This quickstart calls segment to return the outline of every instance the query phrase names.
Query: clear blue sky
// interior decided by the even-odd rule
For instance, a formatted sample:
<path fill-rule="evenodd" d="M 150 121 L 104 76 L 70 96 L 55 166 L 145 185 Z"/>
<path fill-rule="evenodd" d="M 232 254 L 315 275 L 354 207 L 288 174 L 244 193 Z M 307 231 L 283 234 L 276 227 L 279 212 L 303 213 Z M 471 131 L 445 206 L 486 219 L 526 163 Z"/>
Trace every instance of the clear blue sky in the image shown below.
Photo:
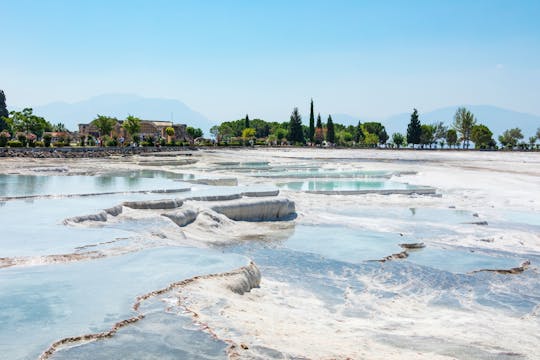
<path fill-rule="evenodd" d="M 320 113 L 346 113 L 360 117 L 376 118 L 407 111 L 414 107 L 427 111 L 444 106 L 460 104 L 489 104 L 540 115 L 540 1 L 455 0 L 425 1 L 202 1 L 22 0 L 0 0 L 1 55 L 0 62 L 0 84 L 13 106 L 35 106 L 54 101 L 76 101 L 100 94 L 118 92 L 177 99 L 214 120 L 230 120 L 247 114 L 271 120 L 286 120 L 293 106 L 302 106 L 307 113 L 309 100 L 312 96 Z"/>

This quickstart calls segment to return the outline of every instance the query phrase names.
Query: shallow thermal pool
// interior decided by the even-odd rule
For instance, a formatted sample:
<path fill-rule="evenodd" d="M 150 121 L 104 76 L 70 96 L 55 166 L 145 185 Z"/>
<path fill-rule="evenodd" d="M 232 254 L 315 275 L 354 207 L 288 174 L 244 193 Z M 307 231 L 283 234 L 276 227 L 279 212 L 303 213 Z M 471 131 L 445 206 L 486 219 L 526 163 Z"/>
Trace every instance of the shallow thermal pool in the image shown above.
<path fill-rule="evenodd" d="M 139 177 L 102 175 L 98 176 L 55 176 L 27 175 L 0 175 L 0 197 L 20 197 L 54 195 L 74 195 L 103 193 L 171 190 L 184 191 L 189 189 L 189 184 L 184 184 L 165 178 L 153 178 Z"/>
<path fill-rule="evenodd" d="M 133 316 L 132 306 L 137 296 L 166 286 L 170 283 L 201 274 L 218 273 L 246 265 L 248 261 L 244 256 L 233 254 L 224 254 L 206 249 L 180 248 L 157 248 L 121 256 L 82 262 L 44 266 L 8 268 L 1 271 L 0 292 L 0 351 L 6 359 L 20 359 L 37 358 L 53 341 L 66 337 L 108 330 L 114 323 Z"/>
<path fill-rule="evenodd" d="M 421 187 L 404 183 L 376 180 L 357 179 L 353 180 L 339 180 L 327 181 L 317 180 L 295 181 L 277 184 L 279 187 L 285 190 L 312 192 L 369 192 L 390 191 L 395 190 L 399 191 L 404 190 L 410 190 L 412 191 L 422 189 Z"/>
<path fill-rule="evenodd" d="M 324 324 L 328 334 L 358 330 L 353 336 L 397 348 L 455 357 L 486 359 L 505 359 L 514 349 L 487 336 L 470 340 L 459 337 L 465 327 L 470 332 L 496 334 L 506 325 L 519 324 L 521 318 L 533 318 L 526 324 L 531 331 L 523 341 L 528 344 L 540 327 L 534 315 L 540 301 L 537 273 L 532 270 L 511 276 L 490 272 L 474 272 L 483 269 L 510 269 L 529 259 L 534 265 L 540 261 L 537 255 L 512 253 L 483 247 L 462 246 L 447 240 L 466 235 L 480 238 L 495 226 L 535 232 L 539 225 L 534 214 L 516 212 L 478 214 L 465 210 L 406 206 L 406 198 L 391 206 L 359 206 L 353 201 L 347 206 L 325 206 L 330 197 L 321 196 L 321 209 L 296 209 L 309 214 L 286 226 L 289 232 L 270 230 L 264 239 L 247 235 L 256 223 L 230 223 L 211 216 L 205 217 L 194 230 L 197 235 L 206 226 L 217 232 L 222 226 L 231 243 L 197 248 L 183 246 L 171 233 L 181 238 L 183 231 L 158 211 L 125 209 L 123 214 L 100 223 L 64 225 L 62 220 L 74 216 L 92 214 L 127 201 L 152 200 L 169 198 L 211 200 L 221 197 L 268 196 L 279 189 L 334 194 L 389 193 L 395 191 L 407 194 L 427 188 L 387 180 L 391 172 L 321 168 L 314 163 L 277 165 L 266 162 L 225 162 L 213 167 L 216 171 L 239 172 L 267 178 L 279 178 L 282 183 L 233 186 L 214 186 L 184 183 L 200 177 L 186 173 L 178 174 L 162 171 L 129 171 L 97 176 L 50 176 L 0 175 L 0 226 L 0 259 L 27 257 L 32 261 L 0 269 L 0 354 L 7 359 L 35 359 L 55 341 L 65 337 L 105 331 L 117 322 L 136 315 L 131 308 L 137 296 L 165 287 L 170 283 L 199 275 L 228 272 L 254 260 L 262 274 L 261 289 L 253 290 L 253 299 L 266 300 L 259 292 L 283 303 L 267 312 L 295 310 L 310 315 L 296 324 L 307 324 L 306 332 L 311 332 L 310 324 Z M 177 305 L 173 291 L 158 299 L 148 299 L 144 304 L 145 319 L 121 329 L 111 338 L 64 348 L 53 355 L 52 359 L 138 358 L 183 359 L 225 359 L 227 343 L 216 339 L 200 329 Z M 233 306 L 220 298 L 206 308 L 216 323 L 226 328 L 224 339 L 235 338 L 247 331 L 248 321 L 227 323 L 231 318 L 223 315 Z M 38 265 L 34 260 L 42 256 L 104 249 L 112 240 L 121 251 L 107 253 L 106 257 Z M 260 358 L 295 358 L 298 354 L 281 353 L 270 344 L 259 344 L 257 334 L 249 345 L 261 353 Z M 387 259 L 405 250 L 399 244 L 425 242 L 425 248 L 407 251 L 407 257 Z M 309 300 L 305 309 L 293 309 L 297 297 Z M 48 197 L 43 195 L 95 194 L 82 197 Z M 173 194 L 151 193 L 176 188 L 184 191 Z M 213 294 L 202 294 L 191 302 L 201 301 Z M 441 335 L 433 330 L 447 327 L 448 331 Z M 473 223 L 487 220 L 490 226 L 480 226 Z M 263 336 L 265 323 L 255 333 Z M 405 341 L 415 333 L 415 343 Z M 355 325 L 339 329 L 340 323 Z M 36 196 L 30 199 L 11 199 L 26 196 Z M 280 178 L 303 179 L 286 182 Z M 129 246 L 135 237 L 138 246 Z M 304 341 L 299 330 L 298 343 Z M 241 233 L 227 233 L 231 228 Z M 98 193 L 116 193 L 105 196 Z"/>

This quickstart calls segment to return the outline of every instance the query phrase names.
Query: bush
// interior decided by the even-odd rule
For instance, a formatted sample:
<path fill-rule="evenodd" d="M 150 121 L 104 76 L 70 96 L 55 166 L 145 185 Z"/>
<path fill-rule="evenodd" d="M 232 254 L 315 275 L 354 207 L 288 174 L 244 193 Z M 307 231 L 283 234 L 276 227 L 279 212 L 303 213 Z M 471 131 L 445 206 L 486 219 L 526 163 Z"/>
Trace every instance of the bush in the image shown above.
<path fill-rule="evenodd" d="M 43 141 L 44 147 L 50 147 L 52 138 L 53 137 L 49 134 L 44 134 L 43 137 Z"/>
<path fill-rule="evenodd" d="M 44 142 L 42 141 L 37 141 L 34 143 L 35 147 L 44 147 Z"/>
<path fill-rule="evenodd" d="M 110 139 L 105 142 L 105 146 L 109 147 L 113 147 L 117 146 L 117 140 L 115 139 Z"/>
<path fill-rule="evenodd" d="M 94 137 L 90 136 L 88 136 L 87 141 L 87 145 L 90 146 L 94 146 L 96 145 L 96 141 Z"/>
<path fill-rule="evenodd" d="M 59 147 L 57 148 L 61 147 L 64 147 L 64 143 L 62 141 L 58 141 L 54 143 L 53 144 L 54 147 Z"/>
<path fill-rule="evenodd" d="M 27 138 L 25 133 L 20 132 L 16 134 L 17 141 L 18 140 L 22 145 L 20 146 L 26 146 L 26 144 Z"/>
<path fill-rule="evenodd" d="M 166 144 L 166 140 L 163 138 L 162 137 L 159 141 L 160 146 L 165 146 Z"/>
<path fill-rule="evenodd" d="M 0 131 L 0 147 L 4 147 L 6 146 L 8 141 L 11 137 L 10 133 L 6 131 L 2 131 L 1 133 Z"/>
<path fill-rule="evenodd" d="M 7 142 L 7 145 L 10 147 L 23 147 L 23 143 L 19 140 L 11 140 Z"/>

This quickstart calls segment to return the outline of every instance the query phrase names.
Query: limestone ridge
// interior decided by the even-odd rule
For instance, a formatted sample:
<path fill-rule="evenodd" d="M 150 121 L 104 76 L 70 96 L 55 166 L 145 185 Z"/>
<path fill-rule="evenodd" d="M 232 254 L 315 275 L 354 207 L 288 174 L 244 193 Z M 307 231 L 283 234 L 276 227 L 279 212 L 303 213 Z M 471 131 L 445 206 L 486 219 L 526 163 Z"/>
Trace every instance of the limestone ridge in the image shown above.
<path fill-rule="evenodd" d="M 64 338 L 53 343 L 40 355 L 39 360 L 46 360 L 52 357 L 56 351 L 60 350 L 62 347 L 80 343 L 105 339 L 114 336 L 118 330 L 141 320 L 146 316 L 140 310 L 141 303 L 149 299 L 162 295 L 176 289 L 182 288 L 199 281 L 203 281 L 207 279 L 217 279 L 222 280 L 226 288 L 240 295 L 260 286 L 261 274 L 255 263 L 252 260 L 248 265 L 229 272 L 198 276 L 170 284 L 166 287 L 158 290 L 153 291 L 137 297 L 132 308 L 138 315 L 115 323 L 110 330 L 102 332 Z"/>
<path fill-rule="evenodd" d="M 208 207 L 211 210 L 227 217 L 232 220 L 239 221 L 282 221 L 291 220 L 296 218 L 295 203 L 287 198 L 241 198 L 237 199 L 235 195 L 234 200 L 224 201 Z M 92 221 L 103 222 L 107 221 L 109 215 L 115 217 L 121 214 L 124 206 L 135 209 L 144 210 L 160 210 L 181 209 L 176 211 L 160 214 L 170 219 L 179 226 L 183 227 L 195 221 L 200 211 L 190 208 L 182 208 L 184 201 L 180 199 L 165 199 L 161 200 L 126 202 L 119 205 L 103 210 L 96 214 L 77 216 L 66 219 L 62 222 L 66 225 L 73 223 L 82 223 L 88 221 Z M 188 200 L 208 200 L 207 198 L 201 199 L 196 198 Z M 216 198 L 216 200 L 221 200 L 221 198 Z"/>

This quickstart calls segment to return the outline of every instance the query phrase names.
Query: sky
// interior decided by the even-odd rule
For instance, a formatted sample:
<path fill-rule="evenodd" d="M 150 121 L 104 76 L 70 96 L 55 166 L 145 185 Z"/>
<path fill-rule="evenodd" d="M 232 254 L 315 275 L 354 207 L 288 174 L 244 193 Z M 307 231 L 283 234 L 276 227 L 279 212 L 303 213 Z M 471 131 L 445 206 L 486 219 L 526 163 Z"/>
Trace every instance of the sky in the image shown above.
<path fill-rule="evenodd" d="M 9 107 L 37 106 L 56 101 L 75 102 L 106 93 L 131 93 L 149 97 L 178 99 L 215 121 L 238 119 L 246 114 L 272 121 L 286 121 L 293 107 L 298 106 L 304 114 L 308 112 L 310 99 L 314 98 L 316 110 L 322 113 L 344 113 L 364 118 L 377 118 L 410 111 L 413 107 L 427 111 L 446 106 L 465 104 L 493 105 L 540 116 L 540 0 L 510 0 L 367 1 L 267 0 L 256 1 L 96 0 L 0 0 L 0 27 L 1 31 L 0 88 L 5 91 Z"/>

